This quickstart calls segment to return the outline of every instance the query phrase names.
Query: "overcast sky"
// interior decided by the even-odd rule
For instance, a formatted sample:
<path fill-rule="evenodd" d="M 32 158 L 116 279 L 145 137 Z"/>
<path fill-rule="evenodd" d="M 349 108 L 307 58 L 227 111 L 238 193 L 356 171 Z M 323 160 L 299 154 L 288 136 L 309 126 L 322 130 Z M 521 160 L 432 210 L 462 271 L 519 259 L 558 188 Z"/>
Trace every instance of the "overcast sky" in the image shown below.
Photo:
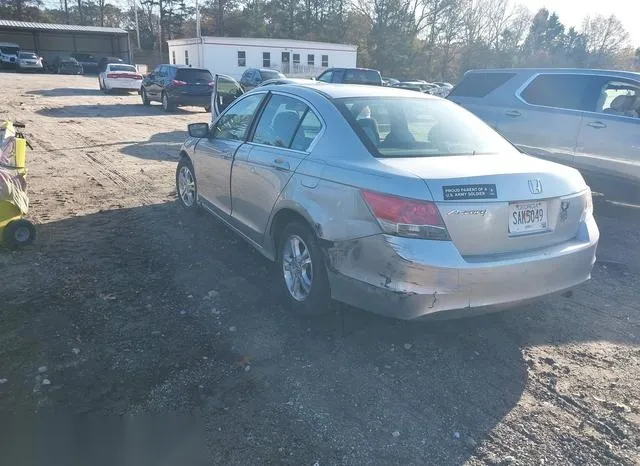
<path fill-rule="evenodd" d="M 545 7 L 552 12 L 555 11 L 558 15 L 562 23 L 567 27 L 572 26 L 580 27 L 583 19 L 587 15 L 601 14 L 607 16 L 614 14 L 619 18 L 631 36 L 631 40 L 634 46 L 640 46 L 640 0 L 519 0 L 512 3 L 520 3 L 525 5 L 531 10 L 533 14 L 539 9 Z"/>

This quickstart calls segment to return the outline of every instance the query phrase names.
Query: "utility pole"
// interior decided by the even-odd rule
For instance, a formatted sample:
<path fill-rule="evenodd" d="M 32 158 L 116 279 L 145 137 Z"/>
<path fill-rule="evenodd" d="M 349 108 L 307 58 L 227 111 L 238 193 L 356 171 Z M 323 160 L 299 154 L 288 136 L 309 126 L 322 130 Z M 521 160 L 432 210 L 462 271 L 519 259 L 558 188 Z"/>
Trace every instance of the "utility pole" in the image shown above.
<path fill-rule="evenodd" d="M 138 50 L 142 50 L 141 49 L 140 30 L 139 29 L 138 10 L 136 0 L 133 0 L 133 5 L 135 18 L 136 32 L 137 42 L 137 46 Z"/>
<path fill-rule="evenodd" d="M 199 38 L 201 37 L 201 20 L 200 16 L 198 0 L 195 0 L 196 18 L 196 37 Z"/>

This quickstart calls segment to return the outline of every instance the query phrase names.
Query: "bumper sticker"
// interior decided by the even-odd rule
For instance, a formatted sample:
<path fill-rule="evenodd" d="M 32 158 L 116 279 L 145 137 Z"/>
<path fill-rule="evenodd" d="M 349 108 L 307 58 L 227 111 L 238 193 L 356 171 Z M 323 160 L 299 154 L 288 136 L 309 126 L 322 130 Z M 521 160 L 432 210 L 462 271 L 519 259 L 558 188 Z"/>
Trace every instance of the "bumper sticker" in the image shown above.
<path fill-rule="evenodd" d="M 443 196 L 444 200 L 457 200 L 480 199 L 493 199 L 497 198 L 497 190 L 495 184 L 475 184 L 473 185 L 461 185 L 443 186 Z"/>

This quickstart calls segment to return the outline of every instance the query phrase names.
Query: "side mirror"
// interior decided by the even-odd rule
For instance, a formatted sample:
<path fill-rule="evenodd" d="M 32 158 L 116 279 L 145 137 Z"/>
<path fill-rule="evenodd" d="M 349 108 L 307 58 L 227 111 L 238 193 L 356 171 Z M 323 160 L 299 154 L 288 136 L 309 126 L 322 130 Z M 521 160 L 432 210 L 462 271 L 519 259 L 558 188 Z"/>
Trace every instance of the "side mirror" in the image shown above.
<path fill-rule="evenodd" d="M 188 125 L 188 133 L 190 137 L 199 138 L 205 138 L 209 136 L 209 123 L 193 123 Z"/>

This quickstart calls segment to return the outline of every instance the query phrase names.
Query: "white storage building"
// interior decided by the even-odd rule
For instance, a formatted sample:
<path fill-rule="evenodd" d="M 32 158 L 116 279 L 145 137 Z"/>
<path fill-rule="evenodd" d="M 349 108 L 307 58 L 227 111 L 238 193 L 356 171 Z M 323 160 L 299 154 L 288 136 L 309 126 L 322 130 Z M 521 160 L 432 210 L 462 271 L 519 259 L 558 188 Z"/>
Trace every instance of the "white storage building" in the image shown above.
<path fill-rule="evenodd" d="M 238 79 L 247 68 L 268 68 L 278 70 L 290 77 L 315 77 L 328 67 L 356 67 L 357 49 L 355 45 L 283 39 L 221 37 L 202 37 L 200 38 L 168 40 L 169 59 L 172 64 L 182 64 L 207 69 L 213 73 L 225 74 Z"/>

